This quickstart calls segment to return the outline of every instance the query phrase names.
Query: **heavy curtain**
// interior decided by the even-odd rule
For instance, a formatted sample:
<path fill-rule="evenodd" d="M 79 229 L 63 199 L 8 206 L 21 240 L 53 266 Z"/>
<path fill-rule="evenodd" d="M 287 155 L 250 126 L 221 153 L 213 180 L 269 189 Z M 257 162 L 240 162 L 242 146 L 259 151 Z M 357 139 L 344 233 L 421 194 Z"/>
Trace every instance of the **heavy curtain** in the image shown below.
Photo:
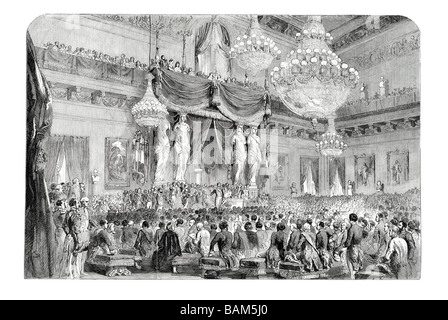
<path fill-rule="evenodd" d="M 45 179 L 48 184 L 57 183 L 58 167 L 60 170 L 63 158 L 62 156 L 63 154 L 63 136 L 51 136 L 47 139 L 45 147 L 47 151 L 47 164 L 45 172 Z"/>
<path fill-rule="evenodd" d="M 253 125 L 258 126 L 262 120 L 266 112 L 270 107 L 267 95 L 263 90 L 259 90 L 243 87 L 231 83 L 217 82 L 199 77 L 193 77 L 170 71 L 162 68 L 158 70 L 155 78 L 160 82 L 159 90 L 155 91 L 160 101 L 173 111 L 190 113 L 207 108 L 213 105 L 226 117 L 235 122 L 247 125 Z"/>
<path fill-rule="evenodd" d="M 47 81 L 40 71 L 37 61 L 34 45 L 28 32 L 26 38 L 27 56 L 26 82 L 27 96 L 27 102 L 26 181 L 25 239 L 25 251 L 24 264 L 25 278 L 44 278 L 53 277 L 55 270 L 55 250 L 56 246 L 55 231 L 45 177 L 45 173 L 48 156 L 44 147 L 48 138 L 52 122 L 52 115 L 51 94 Z"/>
<path fill-rule="evenodd" d="M 180 73 L 173 72 L 165 69 L 161 69 L 160 79 L 161 85 L 161 97 L 159 97 L 162 103 L 163 103 L 172 109 L 179 112 L 185 111 L 186 112 L 191 112 L 208 107 L 210 104 L 210 96 L 211 88 L 213 83 L 209 80 L 198 77 L 186 76 Z"/>
<path fill-rule="evenodd" d="M 210 127 L 213 119 L 205 118 L 203 119 L 192 120 L 193 124 L 192 151 L 193 149 L 193 164 L 198 165 L 202 164 L 202 151 L 209 132 Z"/>
<path fill-rule="evenodd" d="M 65 170 L 62 167 L 64 156 L 69 180 L 71 181 L 75 178 L 77 178 L 88 187 L 89 171 L 89 137 L 82 137 L 60 136 L 54 135 L 49 137 L 46 143 L 47 157 L 47 164 L 45 174 L 46 184 L 57 183 L 57 177 L 59 170 Z"/>
<path fill-rule="evenodd" d="M 330 167 L 329 165 L 330 193 L 331 196 L 338 196 L 344 194 L 345 186 L 345 158 L 333 158 Z"/>
<path fill-rule="evenodd" d="M 230 41 L 228 39 L 228 35 L 225 29 L 219 24 L 215 22 L 211 22 L 206 24 L 200 28 L 196 37 L 195 53 L 196 59 L 196 71 L 199 71 L 207 75 L 210 73 L 215 71 L 219 74 L 226 78 L 230 73 L 230 66 L 228 54 Z"/>
<path fill-rule="evenodd" d="M 87 193 L 88 180 L 89 176 L 89 137 L 78 137 L 66 136 L 63 143 L 66 161 L 67 169 L 68 174 L 71 181 L 76 178 L 81 182 L 85 184 Z"/>
<path fill-rule="evenodd" d="M 318 183 L 318 165 L 319 165 L 318 161 L 314 161 L 311 159 L 303 159 L 301 164 L 302 168 L 301 183 L 302 192 L 312 194 L 314 195 L 318 193 L 319 188 Z"/>

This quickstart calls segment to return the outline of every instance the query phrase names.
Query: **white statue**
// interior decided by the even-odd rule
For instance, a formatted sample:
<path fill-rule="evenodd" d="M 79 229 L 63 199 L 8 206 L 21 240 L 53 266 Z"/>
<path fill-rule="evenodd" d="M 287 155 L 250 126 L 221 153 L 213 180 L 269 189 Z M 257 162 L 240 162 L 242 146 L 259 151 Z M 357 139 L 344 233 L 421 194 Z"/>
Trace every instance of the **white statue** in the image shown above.
<path fill-rule="evenodd" d="M 364 83 L 363 82 L 360 88 L 360 99 L 363 100 L 368 100 L 367 85 Z"/>
<path fill-rule="evenodd" d="M 90 190 L 91 197 L 92 196 L 97 195 L 98 191 L 98 186 L 100 179 L 99 173 L 97 169 L 94 169 L 92 174 L 91 177 L 92 186 Z"/>
<path fill-rule="evenodd" d="M 246 138 L 243 132 L 243 126 L 239 125 L 237 128 L 235 133 L 232 138 L 232 145 L 234 145 L 234 161 L 235 167 L 234 184 L 242 183 L 244 168 L 246 161 L 247 157 L 246 144 Z"/>
<path fill-rule="evenodd" d="M 167 164 L 169 159 L 170 151 L 170 145 L 169 138 L 167 134 L 167 130 L 170 129 L 170 124 L 165 118 L 159 125 L 157 129 L 157 145 L 155 151 L 157 159 L 157 163 L 155 175 L 155 181 L 160 182 L 165 181 Z"/>
<path fill-rule="evenodd" d="M 380 95 L 381 97 L 385 97 L 389 94 L 388 85 L 389 84 L 387 79 L 385 79 L 382 75 L 379 85 Z"/>
<path fill-rule="evenodd" d="M 188 160 L 190 155 L 190 126 L 186 122 L 186 115 L 181 115 L 179 122 L 174 126 L 175 140 L 174 149 L 177 160 L 177 171 L 175 177 L 175 181 L 185 181 L 185 173 L 187 165 Z"/>
<path fill-rule="evenodd" d="M 260 147 L 260 138 L 257 134 L 257 127 L 252 127 L 249 135 L 247 139 L 248 149 L 248 163 L 250 172 L 249 179 L 249 186 L 256 186 L 256 180 L 262 159 Z"/>
<path fill-rule="evenodd" d="M 99 174 L 97 169 L 94 169 L 93 172 L 91 179 L 92 177 L 92 184 L 97 184 L 100 180 Z"/>

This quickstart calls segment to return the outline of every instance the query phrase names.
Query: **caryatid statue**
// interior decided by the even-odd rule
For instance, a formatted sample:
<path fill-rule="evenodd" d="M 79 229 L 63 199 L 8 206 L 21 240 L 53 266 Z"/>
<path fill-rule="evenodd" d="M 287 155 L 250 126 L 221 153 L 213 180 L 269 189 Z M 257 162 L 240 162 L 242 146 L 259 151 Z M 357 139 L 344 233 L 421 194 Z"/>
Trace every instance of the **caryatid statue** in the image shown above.
<path fill-rule="evenodd" d="M 190 126 L 186 122 L 187 119 L 185 114 L 182 114 L 178 123 L 174 126 L 175 140 L 174 149 L 175 155 L 177 162 L 177 170 L 175 176 L 175 181 L 185 181 L 185 174 L 190 153 Z"/>
<path fill-rule="evenodd" d="M 157 129 L 157 144 L 155 150 L 157 161 L 155 176 L 155 182 L 162 183 L 160 182 L 166 181 L 166 171 L 169 159 L 170 153 L 170 141 L 166 131 L 170 129 L 170 124 L 167 119 L 163 119 L 160 123 Z"/>
<path fill-rule="evenodd" d="M 260 146 L 261 139 L 257 134 L 257 127 L 252 127 L 249 135 L 247 139 L 248 149 L 248 153 L 249 177 L 249 186 L 256 186 L 256 180 L 262 159 L 262 156 Z"/>
<path fill-rule="evenodd" d="M 234 184 L 242 183 L 243 174 L 245 165 L 247 158 L 246 144 L 247 142 L 246 137 L 243 132 L 243 125 L 238 125 L 235 133 L 233 136 L 231 141 L 234 146 L 234 161 L 235 169 L 234 180 Z"/>

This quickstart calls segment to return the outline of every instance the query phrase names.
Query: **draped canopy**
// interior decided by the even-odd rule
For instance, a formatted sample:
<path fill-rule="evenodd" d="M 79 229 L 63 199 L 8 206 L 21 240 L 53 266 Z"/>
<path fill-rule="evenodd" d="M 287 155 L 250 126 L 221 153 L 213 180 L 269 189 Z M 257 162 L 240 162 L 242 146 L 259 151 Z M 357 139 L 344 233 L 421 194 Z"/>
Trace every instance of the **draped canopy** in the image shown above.
<path fill-rule="evenodd" d="M 160 101 L 166 105 L 168 109 L 178 112 L 193 113 L 197 111 L 214 105 L 223 115 L 236 123 L 253 126 L 258 126 L 270 107 L 268 94 L 263 90 L 259 90 L 240 86 L 236 84 L 210 80 L 199 77 L 190 76 L 174 72 L 164 69 L 152 69 L 156 74 L 154 86 L 160 89 L 155 91 Z"/>

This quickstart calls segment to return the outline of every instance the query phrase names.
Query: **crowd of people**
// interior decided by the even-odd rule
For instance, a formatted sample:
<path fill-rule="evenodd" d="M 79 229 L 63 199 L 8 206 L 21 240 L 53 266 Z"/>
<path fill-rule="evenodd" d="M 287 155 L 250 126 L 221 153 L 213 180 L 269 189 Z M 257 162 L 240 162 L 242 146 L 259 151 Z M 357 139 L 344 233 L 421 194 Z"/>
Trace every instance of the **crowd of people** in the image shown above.
<path fill-rule="evenodd" d="M 86 49 L 81 47 L 72 48 L 72 46 L 57 42 L 53 42 L 43 43 L 43 48 L 47 50 L 51 50 L 63 53 L 77 56 L 118 66 L 145 71 L 149 71 L 152 66 L 157 63 L 161 68 L 191 76 L 200 77 L 206 79 L 226 82 L 227 83 L 234 83 L 241 86 L 259 90 L 264 90 L 264 88 L 255 82 L 249 82 L 247 75 L 243 81 L 239 81 L 234 77 L 224 77 L 216 72 L 211 72 L 208 74 L 194 71 L 193 68 L 182 66 L 180 62 L 170 58 L 166 58 L 164 54 L 151 60 L 150 66 L 137 60 L 133 57 L 126 57 L 125 53 L 120 56 L 111 56 L 95 50 Z"/>
<path fill-rule="evenodd" d="M 205 75 L 202 71 L 196 72 L 191 68 L 181 66 L 179 61 L 174 62 L 173 58 L 168 59 L 163 55 L 161 55 L 160 58 L 156 57 L 155 61 L 152 61 L 152 64 L 157 62 L 160 68 L 164 68 L 171 71 L 181 73 L 186 75 L 199 77 L 210 80 L 215 81 L 229 83 L 233 83 L 240 86 L 249 88 L 257 90 L 264 90 L 264 87 L 260 86 L 257 82 L 250 82 L 247 73 L 244 80 L 245 81 L 240 81 L 233 77 L 224 77 L 215 71 Z"/>
<path fill-rule="evenodd" d="M 215 185 L 203 185 L 194 183 L 176 182 L 172 182 L 156 187 L 154 186 L 149 189 L 144 189 L 140 188 L 133 190 L 126 190 L 113 195 L 101 195 L 93 196 L 91 205 L 92 211 L 96 216 L 104 216 L 111 212 L 130 213 L 139 210 L 147 210 L 162 211 L 166 209 L 174 210 L 187 209 L 197 209 L 219 207 L 227 207 L 229 204 L 227 200 L 237 198 L 249 202 L 249 192 L 248 187 L 239 184 L 233 185 L 226 183 L 218 183 Z M 267 196 L 260 194 L 259 198 L 250 202 L 258 204 L 267 203 Z"/>
<path fill-rule="evenodd" d="M 326 197 L 306 196 L 294 198 L 288 197 L 271 197 L 262 205 L 239 207 L 214 206 L 198 208 L 181 205 L 177 208 L 169 206 L 152 208 L 138 207 L 140 192 L 125 191 L 121 198 L 135 211 L 119 211 L 109 210 L 106 215 L 93 215 L 88 199 L 84 197 L 79 201 L 72 197 L 67 207 L 60 198 L 53 203 L 60 263 L 58 267 L 60 275 L 70 273 L 72 277 L 76 268 L 82 275 L 85 262 L 101 253 L 112 254 L 125 250 L 136 250 L 155 270 L 170 271 L 172 259 L 186 253 L 196 253 L 202 257 L 215 256 L 223 259 L 230 270 L 237 270 L 241 259 L 258 257 L 265 258 L 268 267 L 278 271 L 281 261 L 297 264 L 304 273 L 328 269 L 336 263 L 347 263 L 352 279 L 358 272 L 375 268 L 401 279 L 419 277 L 420 247 L 420 190 L 414 189 L 402 194 L 355 195 L 351 197 Z"/>

